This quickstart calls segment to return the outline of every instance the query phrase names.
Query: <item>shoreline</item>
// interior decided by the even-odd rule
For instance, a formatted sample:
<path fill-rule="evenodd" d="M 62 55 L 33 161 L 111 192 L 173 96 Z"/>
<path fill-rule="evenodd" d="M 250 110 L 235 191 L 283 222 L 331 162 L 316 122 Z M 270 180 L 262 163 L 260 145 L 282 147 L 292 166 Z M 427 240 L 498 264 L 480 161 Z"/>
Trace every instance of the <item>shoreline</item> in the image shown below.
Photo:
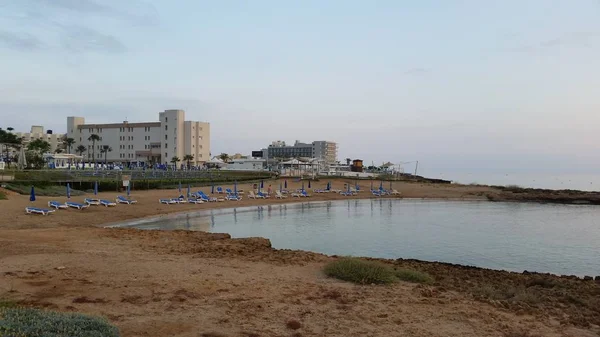
<path fill-rule="evenodd" d="M 63 210 L 47 217 L 24 215 L 23 207 L 29 204 L 27 196 L 11 194 L 0 205 L 7 216 L 0 219 L 0 300 L 9 300 L 21 305 L 64 311 L 73 311 L 104 316 L 120 328 L 123 336 L 150 336 L 158 334 L 185 337 L 212 336 L 290 336 L 293 332 L 286 327 L 286 320 L 301 322 L 300 336 L 396 336 L 399 329 L 417 337 L 434 336 L 500 337 L 521 331 L 547 337 L 593 336 L 600 333 L 600 282 L 576 277 L 524 272 L 513 272 L 422 260 L 362 258 L 430 274 L 436 281 L 431 285 L 419 285 L 403 282 L 390 286 L 360 286 L 324 277 L 322 266 L 338 257 L 308 251 L 273 249 L 268 238 L 233 238 L 228 234 L 176 230 L 170 231 L 106 227 L 111 224 L 185 215 L 190 212 L 230 212 L 234 209 L 333 201 L 380 199 L 317 194 L 309 200 L 248 200 L 195 205 L 159 205 L 158 197 L 174 196 L 178 190 L 132 191 L 139 205 L 121 205 L 108 209 L 96 207 L 84 211 Z M 398 183 L 404 200 L 459 201 L 487 201 L 485 193 L 500 193 L 489 188 L 405 183 Z M 114 198 L 117 193 L 101 192 L 100 198 Z M 38 197 L 40 206 L 48 200 L 62 198 Z M 424 317 L 435 324 L 424 324 Z M 343 179 L 333 184 L 343 185 Z"/>

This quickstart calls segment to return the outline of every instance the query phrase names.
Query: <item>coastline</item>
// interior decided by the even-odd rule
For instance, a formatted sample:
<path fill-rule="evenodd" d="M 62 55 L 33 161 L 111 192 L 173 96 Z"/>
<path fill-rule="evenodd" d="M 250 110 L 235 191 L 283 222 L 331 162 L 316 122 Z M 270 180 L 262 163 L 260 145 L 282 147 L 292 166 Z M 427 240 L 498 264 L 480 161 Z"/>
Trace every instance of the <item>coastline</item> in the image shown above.
<path fill-rule="evenodd" d="M 427 272 L 437 280 L 431 285 L 358 286 L 326 278 L 321 271 L 324 264 L 337 257 L 317 253 L 272 248 L 269 240 L 262 238 L 231 239 L 230 235 L 180 231 L 146 231 L 127 228 L 100 228 L 109 224 L 104 219 L 117 219 L 121 222 L 160 216 L 179 216 L 191 211 L 211 211 L 228 212 L 233 207 L 249 207 L 334 200 L 357 199 L 361 197 L 317 196 L 313 199 L 230 202 L 195 205 L 159 205 L 157 196 L 175 196 L 177 190 L 132 192 L 141 205 L 120 205 L 113 209 L 67 210 L 45 217 L 23 215 L 23 207 L 28 204 L 27 196 L 9 195 L 9 200 L 0 201 L 6 216 L 0 220 L 0 262 L 3 266 L 0 282 L 0 299 L 8 298 L 21 304 L 63 311 L 76 311 L 105 316 L 119 327 L 124 335 L 223 336 L 291 336 L 293 331 L 286 328 L 286 321 L 292 319 L 302 323 L 301 336 L 384 336 L 397 335 L 398 329 L 410 332 L 412 336 L 500 336 L 515 331 L 526 331 L 543 336 L 592 336 L 600 331 L 600 283 L 575 277 L 530 273 L 518 273 L 442 263 L 403 259 L 392 260 L 365 258 L 394 266 Z M 485 201 L 489 189 L 456 186 L 402 183 L 403 197 L 416 199 Z M 101 193 L 101 197 L 115 197 L 115 193 Z M 425 316 L 436 324 L 423 324 Z M 41 203 L 54 198 L 39 197 Z M 197 319 L 190 322 L 190 313 Z"/>

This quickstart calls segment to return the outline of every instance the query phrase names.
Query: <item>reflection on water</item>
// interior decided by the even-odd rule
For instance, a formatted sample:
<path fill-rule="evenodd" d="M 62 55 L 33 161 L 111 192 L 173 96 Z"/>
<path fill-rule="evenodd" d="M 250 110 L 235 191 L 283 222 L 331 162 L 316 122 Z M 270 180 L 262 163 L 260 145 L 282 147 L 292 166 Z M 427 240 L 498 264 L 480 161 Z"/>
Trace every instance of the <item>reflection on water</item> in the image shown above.
<path fill-rule="evenodd" d="M 229 233 L 234 237 L 265 237 L 270 239 L 275 248 L 300 249 L 340 255 L 351 255 L 390 258 L 412 258 L 472 265 L 517 271 L 523 270 L 583 275 L 600 275 L 600 261 L 597 257 L 600 252 L 600 208 L 592 206 L 554 205 L 508 203 L 432 201 L 388 199 L 359 200 L 350 199 L 340 201 L 274 205 L 209 211 L 198 214 L 141 222 L 135 227 L 149 229 L 182 229 Z"/>

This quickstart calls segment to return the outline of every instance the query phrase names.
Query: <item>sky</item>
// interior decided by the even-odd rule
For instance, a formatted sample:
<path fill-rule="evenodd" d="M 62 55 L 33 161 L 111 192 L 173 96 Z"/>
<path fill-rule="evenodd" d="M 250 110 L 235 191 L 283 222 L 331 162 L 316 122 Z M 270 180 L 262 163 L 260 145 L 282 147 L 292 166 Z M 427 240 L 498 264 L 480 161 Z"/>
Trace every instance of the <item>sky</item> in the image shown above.
<path fill-rule="evenodd" d="M 595 173 L 600 165 L 600 0 L 525 0 L 485 1 L 477 0 L 363 1 L 353 0 L 257 1 L 143 0 L 0 0 L 0 126 L 27 132 L 32 124 L 65 133 L 67 116 L 84 116 L 89 123 L 155 121 L 163 109 L 185 109 L 186 119 L 211 122 L 211 153 L 249 153 L 276 140 L 331 140 L 339 143 L 339 159 L 360 158 L 370 163 L 419 161 L 420 172 L 433 176 L 485 172 Z M 415 164 L 405 164 L 407 171 Z"/>

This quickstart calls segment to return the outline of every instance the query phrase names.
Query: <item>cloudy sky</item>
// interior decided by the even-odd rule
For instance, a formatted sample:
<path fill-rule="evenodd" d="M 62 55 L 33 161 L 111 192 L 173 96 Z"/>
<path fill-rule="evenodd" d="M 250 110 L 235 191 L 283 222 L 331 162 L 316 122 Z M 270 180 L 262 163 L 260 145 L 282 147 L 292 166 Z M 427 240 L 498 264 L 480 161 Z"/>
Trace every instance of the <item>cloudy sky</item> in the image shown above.
<path fill-rule="evenodd" d="M 518 0 L 494 1 L 468 0 L 373 1 L 345 0 L 268 1 L 116 0 L 2 0 L 0 4 L 0 125 L 27 132 L 32 124 L 40 124 L 57 132 L 65 132 L 67 115 L 85 116 L 88 122 L 148 121 L 157 119 L 159 111 L 171 108 L 186 109 L 187 119 L 207 121 L 212 124 L 212 152 L 248 153 L 275 140 L 331 140 L 339 142 L 340 157 L 362 158 L 370 162 L 419 160 L 428 173 L 471 171 L 519 171 L 594 172 L 600 165 L 600 0 Z"/>

